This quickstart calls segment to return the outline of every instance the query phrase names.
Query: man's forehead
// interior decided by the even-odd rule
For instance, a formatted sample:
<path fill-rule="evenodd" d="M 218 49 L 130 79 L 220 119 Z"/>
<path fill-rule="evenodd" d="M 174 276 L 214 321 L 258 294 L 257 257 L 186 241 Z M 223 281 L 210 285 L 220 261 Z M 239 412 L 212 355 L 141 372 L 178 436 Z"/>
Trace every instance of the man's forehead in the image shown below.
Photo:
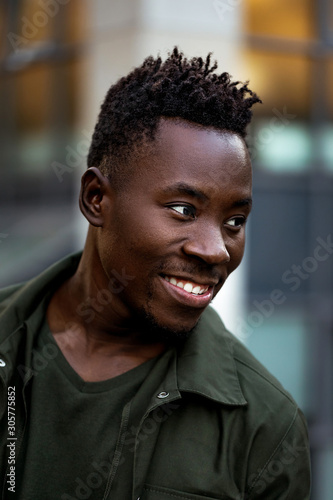
<path fill-rule="evenodd" d="M 239 165 L 243 165 L 250 166 L 250 160 L 246 144 L 243 138 L 234 132 L 208 127 L 178 118 L 163 118 L 160 122 L 152 148 L 148 154 L 153 162 L 160 161 L 169 165 L 171 161 L 177 163 L 179 168 L 182 164 L 183 159 L 195 163 L 199 162 L 207 170 L 209 170 L 209 163 L 221 161 L 221 169 L 224 162 L 232 162 Z"/>
<path fill-rule="evenodd" d="M 221 130 L 213 127 L 200 124 L 177 117 L 162 117 L 159 122 L 155 137 L 154 144 L 157 152 L 165 154 L 185 151 L 189 154 L 192 149 L 194 155 L 204 142 L 207 148 L 209 144 L 216 149 L 216 138 L 223 138 L 223 149 L 236 148 L 247 151 L 246 145 L 244 139 L 236 133 L 225 129 Z"/>
<path fill-rule="evenodd" d="M 147 189 L 157 183 L 162 187 L 177 183 L 190 185 L 197 189 L 205 185 L 208 191 L 214 191 L 214 186 L 228 183 L 249 185 L 251 176 L 251 166 L 247 149 L 244 140 L 234 132 L 219 130 L 184 120 L 180 118 L 162 118 L 153 140 L 147 142 L 147 147 L 141 156 L 136 158 L 132 164 L 131 175 L 132 181 L 141 186 L 146 182 Z"/>

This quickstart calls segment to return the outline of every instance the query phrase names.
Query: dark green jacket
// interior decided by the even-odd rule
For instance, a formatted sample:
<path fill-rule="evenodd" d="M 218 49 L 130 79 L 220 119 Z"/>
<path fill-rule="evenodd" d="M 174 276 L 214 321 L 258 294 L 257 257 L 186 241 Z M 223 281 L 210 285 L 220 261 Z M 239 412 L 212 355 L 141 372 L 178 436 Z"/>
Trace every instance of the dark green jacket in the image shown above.
<path fill-rule="evenodd" d="M 158 379 L 155 374 L 150 384 L 151 393 L 146 394 L 146 411 L 142 416 L 136 436 L 132 436 L 126 426 L 126 407 L 124 411 L 121 431 L 105 497 L 120 500 L 207 500 L 211 499 L 228 500 L 309 500 L 309 459 L 306 423 L 294 400 L 241 343 L 226 331 L 217 314 L 209 307 L 204 313 L 198 326 L 182 349 L 170 351 L 167 374 Z M 29 398 L 31 381 L 48 360 L 33 360 L 34 339 L 27 337 L 25 323 L 47 292 L 57 288 L 64 279 L 75 271 L 80 256 L 73 255 L 56 264 L 39 276 L 23 285 L 0 290 L 0 470 L 3 489 L 1 498 L 13 498 L 7 491 L 8 459 L 6 455 L 8 431 L 7 414 L 7 388 L 15 385 L 16 397 L 15 434 L 17 438 L 15 452 L 17 457 L 29 412 Z M 127 456 L 134 460 L 133 493 L 131 499 L 109 494 L 113 481 L 121 471 L 121 460 Z"/>

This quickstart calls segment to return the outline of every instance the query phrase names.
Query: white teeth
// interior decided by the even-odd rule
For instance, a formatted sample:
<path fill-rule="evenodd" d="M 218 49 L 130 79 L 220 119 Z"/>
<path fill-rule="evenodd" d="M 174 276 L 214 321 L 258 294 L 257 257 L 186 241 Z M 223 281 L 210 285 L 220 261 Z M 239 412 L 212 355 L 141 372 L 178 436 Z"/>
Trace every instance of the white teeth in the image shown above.
<path fill-rule="evenodd" d="M 208 291 L 209 287 L 210 286 L 202 287 L 199 285 L 193 285 L 193 284 L 189 282 L 185 282 L 185 285 L 183 281 L 177 281 L 177 279 L 173 277 L 164 276 L 165 280 L 176 286 L 182 289 L 183 289 L 189 293 L 196 294 L 194 295 L 199 295 L 203 294 Z"/>

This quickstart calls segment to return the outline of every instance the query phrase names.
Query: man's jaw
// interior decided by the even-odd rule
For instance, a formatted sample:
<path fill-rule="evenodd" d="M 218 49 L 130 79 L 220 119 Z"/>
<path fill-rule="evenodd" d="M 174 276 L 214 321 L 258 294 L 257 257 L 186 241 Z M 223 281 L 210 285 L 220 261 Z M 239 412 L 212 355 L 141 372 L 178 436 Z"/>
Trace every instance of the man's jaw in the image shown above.
<path fill-rule="evenodd" d="M 182 343 L 188 339 L 197 325 L 200 318 L 193 324 L 189 327 L 185 327 L 181 319 L 175 327 L 171 327 L 161 323 L 152 313 L 149 306 L 141 309 L 141 313 L 138 319 L 140 326 L 144 332 L 145 339 L 149 342 L 161 342 L 167 346 L 176 346 Z"/>
<path fill-rule="evenodd" d="M 170 271 L 159 269 L 157 273 L 158 280 L 152 279 L 148 288 L 148 302 L 142 307 L 137 319 L 137 323 L 148 338 L 155 341 L 158 339 L 169 344 L 176 344 L 185 340 L 190 336 L 200 319 L 201 315 L 221 286 L 223 281 L 221 276 L 207 276 L 207 272 L 199 276 L 198 272 Z M 159 301 L 158 309 L 159 313 L 157 313 L 155 299 Z"/>

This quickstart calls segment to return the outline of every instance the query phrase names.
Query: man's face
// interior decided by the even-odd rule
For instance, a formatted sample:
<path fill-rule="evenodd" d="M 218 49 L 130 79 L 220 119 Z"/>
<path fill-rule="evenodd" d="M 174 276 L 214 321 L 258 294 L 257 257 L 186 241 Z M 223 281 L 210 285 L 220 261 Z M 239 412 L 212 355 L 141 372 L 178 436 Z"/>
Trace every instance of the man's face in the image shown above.
<path fill-rule="evenodd" d="M 186 336 L 195 326 L 204 310 L 220 289 L 230 273 L 239 265 L 243 255 L 245 239 L 245 223 L 251 209 L 251 168 L 248 154 L 244 141 L 234 133 L 190 126 L 185 122 L 162 119 L 152 151 L 133 165 L 133 174 L 123 190 L 115 192 L 110 216 L 101 229 L 99 237 L 99 253 L 106 275 L 110 277 L 113 269 L 134 277 L 120 294 L 115 295 L 111 305 L 118 316 L 136 327 L 147 328 L 146 322 L 157 325 L 170 335 Z"/>

